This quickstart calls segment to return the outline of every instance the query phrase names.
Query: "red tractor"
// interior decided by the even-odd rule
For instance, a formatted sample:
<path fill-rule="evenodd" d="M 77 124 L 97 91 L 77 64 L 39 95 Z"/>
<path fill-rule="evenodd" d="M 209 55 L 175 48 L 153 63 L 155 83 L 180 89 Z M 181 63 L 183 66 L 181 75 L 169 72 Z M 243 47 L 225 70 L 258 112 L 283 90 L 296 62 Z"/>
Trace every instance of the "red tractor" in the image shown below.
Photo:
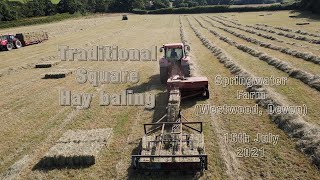
<path fill-rule="evenodd" d="M 190 60 L 191 62 L 190 56 L 187 55 L 187 52 L 190 51 L 190 46 L 186 45 L 182 43 L 173 43 L 171 44 L 166 44 L 160 48 L 160 52 L 164 52 L 164 57 L 160 59 L 159 63 L 160 69 L 160 78 L 161 82 L 167 85 L 168 92 L 175 89 L 179 90 L 183 99 L 193 96 L 201 95 L 202 94 L 205 98 L 209 99 L 208 80 L 206 77 L 190 77 Z"/>
<path fill-rule="evenodd" d="M 13 49 L 14 48 L 18 49 L 22 47 L 22 45 L 21 41 L 14 36 L 15 35 L 4 35 L 0 36 L 0 48 L 1 50 L 5 50 L 9 51 Z"/>
<path fill-rule="evenodd" d="M 167 83 L 168 78 L 172 76 L 173 75 L 178 75 L 178 74 L 185 77 L 190 77 L 190 57 L 186 55 L 186 52 L 190 50 L 190 46 L 186 45 L 182 43 L 175 43 L 171 44 L 167 44 L 160 48 L 160 52 L 164 52 L 164 57 L 160 59 L 159 63 L 160 67 L 160 78 L 162 83 Z M 172 67 L 180 67 L 176 69 L 172 69 Z M 174 66 L 172 65 L 176 64 L 179 66 Z M 178 71 L 181 69 L 183 71 Z"/>

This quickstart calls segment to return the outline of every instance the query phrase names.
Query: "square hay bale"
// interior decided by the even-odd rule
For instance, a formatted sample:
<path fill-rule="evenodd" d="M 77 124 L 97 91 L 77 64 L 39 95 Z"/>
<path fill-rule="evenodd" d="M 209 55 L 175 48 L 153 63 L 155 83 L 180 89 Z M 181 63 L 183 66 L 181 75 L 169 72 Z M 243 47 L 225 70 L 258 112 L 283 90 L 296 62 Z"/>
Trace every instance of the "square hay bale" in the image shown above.
<path fill-rule="evenodd" d="M 311 23 L 302 22 L 304 23 L 296 23 L 296 25 L 309 25 Z"/>
<path fill-rule="evenodd" d="M 58 64 L 58 62 L 41 62 L 36 64 L 35 63 L 35 68 L 51 68 L 53 66 Z"/>
<path fill-rule="evenodd" d="M 86 131 L 82 130 L 78 130 L 76 131 L 70 130 L 63 134 L 63 136 L 56 142 L 61 143 L 71 143 L 71 142 L 75 143 L 86 142 L 90 143 L 91 142 L 95 142 L 106 143 L 108 139 L 112 132 L 112 129 L 94 129 L 92 130 Z"/>
<path fill-rule="evenodd" d="M 96 157 L 102 148 L 106 146 L 108 142 L 112 135 L 112 129 L 108 128 L 106 129 L 80 130 L 74 131 L 70 130 L 63 134 L 63 136 L 58 140 L 54 146 L 49 149 L 49 150 L 44 156 L 38 163 L 35 167 L 37 169 L 43 169 L 66 168 L 79 168 L 88 167 L 96 163 Z"/>
<path fill-rule="evenodd" d="M 43 79 L 57 79 L 64 78 L 69 75 L 73 73 L 72 72 L 71 70 L 54 70 L 56 71 L 49 72 L 43 75 Z"/>

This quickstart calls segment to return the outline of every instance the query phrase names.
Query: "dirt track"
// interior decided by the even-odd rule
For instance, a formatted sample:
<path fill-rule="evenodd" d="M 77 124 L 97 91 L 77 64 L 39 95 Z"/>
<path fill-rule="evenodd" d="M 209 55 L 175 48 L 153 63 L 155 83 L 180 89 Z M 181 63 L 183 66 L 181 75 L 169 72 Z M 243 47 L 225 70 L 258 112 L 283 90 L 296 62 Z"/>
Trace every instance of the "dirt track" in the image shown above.
<path fill-rule="evenodd" d="M 146 176 L 135 174 L 130 167 L 131 159 L 130 155 L 136 153 L 139 141 L 143 134 L 143 124 L 158 120 L 165 113 L 166 101 L 165 88 L 160 84 L 158 62 L 61 62 L 58 55 L 58 45 L 66 45 L 76 48 L 82 48 L 97 45 L 114 45 L 124 48 L 149 48 L 167 43 L 180 41 L 179 15 L 157 15 L 151 16 L 129 15 L 129 21 L 121 21 L 121 15 L 112 15 L 75 19 L 51 24 L 0 30 L 0 33 L 42 30 L 49 32 L 49 41 L 39 44 L 8 52 L 0 52 L 0 95 L 1 99 L 0 104 L 0 174 L 4 173 L 3 177 L 15 177 L 19 179 L 34 179 L 49 178 L 64 179 L 69 178 L 82 179 L 140 179 Z M 209 157 L 209 169 L 201 176 L 178 176 L 182 179 L 198 178 L 211 179 L 318 179 L 319 171 L 306 155 L 299 151 L 295 144 L 296 140 L 290 137 L 273 122 L 265 112 L 261 116 L 253 114 L 242 115 L 232 114 L 195 116 L 194 109 L 196 104 L 225 105 L 245 105 L 254 106 L 256 101 L 243 99 L 239 100 L 235 98 L 237 91 L 245 90 L 244 86 L 232 86 L 222 87 L 214 84 L 215 77 L 219 75 L 230 78 L 234 75 L 205 47 L 192 30 L 188 21 L 209 39 L 229 54 L 236 62 L 256 76 L 281 76 L 289 78 L 287 86 L 269 87 L 290 105 L 299 105 L 306 104 L 308 108 L 308 114 L 304 119 L 317 127 L 319 123 L 319 105 L 320 93 L 296 79 L 290 77 L 285 73 L 245 53 L 215 37 L 208 31 L 200 27 L 192 16 L 181 16 L 186 37 L 192 49 L 192 54 L 196 60 L 196 73 L 208 77 L 210 85 L 211 98 L 206 101 L 199 101 L 193 100 L 183 103 L 183 114 L 191 121 L 205 121 L 205 134 L 206 150 Z M 66 130 L 88 129 L 99 129 L 102 128 L 113 128 L 113 136 L 109 146 L 101 151 L 95 165 L 84 169 L 68 169 L 44 171 L 33 170 L 34 166 L 62 135 Z M 81 85 L 75 81 L 75 73 L 61 79 L 41 79 L 42 75 L 53 70 L 84 68 L 88 70 L 121 71 L 139 71 L 141 80 L 136 84 L 107 84 L 98 87 L 94 87 L 88 83 Z M 116 106 L 102 107 L 98 105 L 98 90 L 104 90 L 111 93 L 118 93 L 126 89 L 131 89 L 138 93 L 151 92 L 157 94 L 156 101 L 156 106 L 154 110 L 147 110 L 142 107 L 126 107 Z M 59 106 L 58 96 L 60 87 L 74 92 L 93 93 L 94 98 L 89 109 L 85 109 Z M 297 58 L 292 59 L 286 55 L 250 44 L 223 31 L 215 28 L 216 31 L 233 40 L 269 53 L 275 57 L 318 75 L 320 74 L 320 67 L 309 62 L 305 62 Z M 253 137 L 258 133 L 279 135 L 279 140 L 276 145 L 251 142 L 247 143 L 234 143 L 226 142 L 224 138 L 225 133 L 246 133 Z M 238 148 L 252 147 L 264 148 L 264 157 L 234 157 Z M 34 69 L 33 64 L 47 60 L 60 62 L 55 66 L 48 69 Z M 241 21 L 243 17 L 256 17 L 259 13 L 248 13 L 237 16 L 238 23 L 251 24 L 256 22 Z M 157 175 L 147 177 L 157 179 L 177 179 L 177 176 Z M 263 20 L 263 24 L 278 25 L 273 18 Z M 200 18 L 207 15 L 194 15 L 208 27 L 211 26 Z M 232 14 L 222 14 L 230 19 L 236 19 Z M 278 12 L 282 16 L 289 16 L 288 12 Z M 265 41 L 259 35 L 253 38 Z M 318 49 L 320 45 L 307 44 Z M 292 47 L 278 42 L 277 45 Z M 302 47 L 298 50 L 309 51 Z M 290 19 L 290 24 L 297 20 Z M 218 27 L 222 25 L 213 21 Z M 311 33 L 316 33 L 308 28 Z M 318 21 L 313 23 L 320 25 Z M 158 52 L 158 58 L 162 55 Z M 14 168 L 10 172 L 9 167 Z"/>

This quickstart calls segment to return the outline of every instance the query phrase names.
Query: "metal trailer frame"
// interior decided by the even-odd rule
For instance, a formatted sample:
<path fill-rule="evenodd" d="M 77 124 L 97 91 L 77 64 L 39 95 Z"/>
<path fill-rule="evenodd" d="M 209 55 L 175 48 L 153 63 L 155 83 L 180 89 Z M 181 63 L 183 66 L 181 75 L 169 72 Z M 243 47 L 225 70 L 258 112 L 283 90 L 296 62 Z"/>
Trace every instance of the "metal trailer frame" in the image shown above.
<path fill-rule="evenodd" d="M 175 142 L 172 140 L 164 140 L 162 137 L 161 140 L 155 141 L 151 141 L 157 143 L 158 149 L 158 155 L 136 155 L 132 155 L 132 164 L 134 169 L 138 170 L 167 171 L 192 171 L 194 172 L 207 170 L 208 159 L 207 154 L 203 154 L 195 155 L 182 155 L 181 152 L 181 145 L 178 151 L 180 154 L 178 155 L 163 155 L 160 151 L 162 146 L 164 142 Z M 203 122 L 160 122 L 165 116 L 156 123 L 150 123 L 144 124 L 144 129 L 145 135 L 150 135 L 161 129 L 161 137 L 164 135 L 164 130 L 166 125 L 178 125 L 181 131 L 173 133 L 180 136 L 180 145 L 183 142 L 187 142 L 182 140 L 182 136 L 184 136 L 182 129 L 182 126 L 202 134 L 203 132 Z M 172 158 L 173 160 L 176 158 L 199 158 L 199 161 L 181 162 L 173 162 L 175 161 L 167 162 L 155 162 L 151 160 L 156 158 Z M 150 158 L 150 162 L 140 162 L 140 158 Z M 196 124 L 200 126 L 199 129 L 189 126 L 189 125 Z M 148 126 L 154 126 L 150 130 L 146 130 Z M 141 154 L 141 149 L 139 153 Z"/>

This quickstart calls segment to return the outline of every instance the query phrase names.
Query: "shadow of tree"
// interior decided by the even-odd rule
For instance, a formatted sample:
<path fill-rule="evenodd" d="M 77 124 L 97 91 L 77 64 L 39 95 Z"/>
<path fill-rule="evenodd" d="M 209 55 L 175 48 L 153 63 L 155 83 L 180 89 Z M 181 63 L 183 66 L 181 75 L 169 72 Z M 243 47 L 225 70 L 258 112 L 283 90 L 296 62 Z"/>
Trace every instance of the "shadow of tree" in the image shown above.
<path fill-rule="evenodd" d="M 313 13 L 309 11 L 291 10 L 293 11 L 290 11 L 290 14 L 296 14 L 291 16 L 293 17 L 291 18 L 302 19 L 308 19 L 308 21 L 317 21 L 317 23 L 320 19 L 320 15 L 318 14 Z"/>

